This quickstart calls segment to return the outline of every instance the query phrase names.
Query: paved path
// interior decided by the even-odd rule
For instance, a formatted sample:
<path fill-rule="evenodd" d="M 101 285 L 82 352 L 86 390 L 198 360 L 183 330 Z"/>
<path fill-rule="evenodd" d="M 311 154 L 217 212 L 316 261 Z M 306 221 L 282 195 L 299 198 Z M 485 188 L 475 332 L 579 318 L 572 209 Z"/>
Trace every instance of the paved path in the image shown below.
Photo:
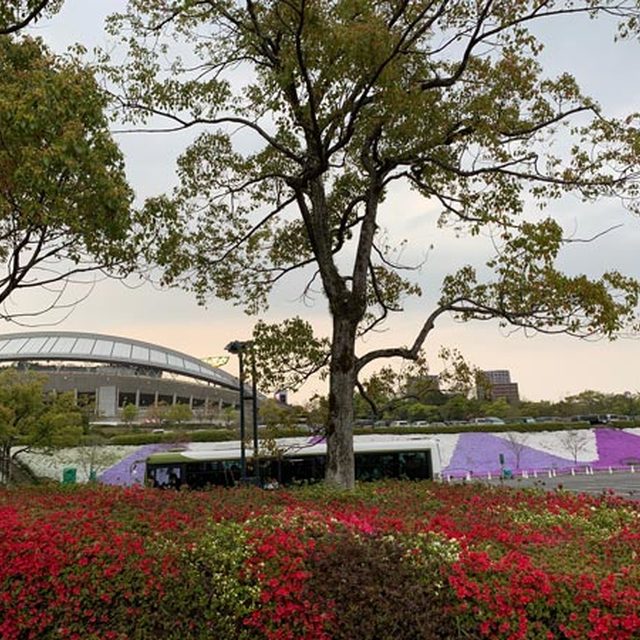
<path fill-rule="evenodd" d="M 537 478 L 518 478 L 506 480 L 495 479 L 489 480 L 474 477 L 473 482 L 481 482 L 489 484 L 515 488 L 536 487 L 548 490 L 561 489 L 595 495 L 600 495 L 604 492 L 610 490 L 620 497 L 640 501 L 640 472 L 632 473 L 625 471 L 617 471 L 611 474 L 607 472 L 596 472 L 592 475 L 560 475 L 551 478 L 541 475 Z"/>

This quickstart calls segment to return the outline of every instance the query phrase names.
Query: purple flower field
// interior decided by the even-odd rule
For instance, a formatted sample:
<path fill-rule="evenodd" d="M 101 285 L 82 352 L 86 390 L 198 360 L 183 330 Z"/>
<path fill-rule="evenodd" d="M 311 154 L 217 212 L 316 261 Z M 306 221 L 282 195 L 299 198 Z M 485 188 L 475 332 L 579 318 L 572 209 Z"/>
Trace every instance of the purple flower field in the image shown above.
<path fill-rule="evenodd" d="M 588 467 L 596 469 L 640 467 L 640 435 L 617 429 L 597 428 L 588 432 L 590 438 L 594 439 L 595 450 L 591 456 L 588 451 L 581 451 L 578 461 L 574 460 L 572 453 L 561 441 L 560 432 L 545 434 L 545 448 L 536 446 L 542 434 L 523 434 L 520 441 L 515 444 L 510 442 L 505 434 L 470 433 L 460 434 L 450 460 L 443 467 L 443 474 L 450 476 L 499 474 L 503 467 L 517 473 L 547 470 L 566 471 Z M 557 447 L 555 453 L 548 452 L 549 442 L 555 438 Z M 500 465 L 500 453 L 504 458 L 504 465 Z"/>

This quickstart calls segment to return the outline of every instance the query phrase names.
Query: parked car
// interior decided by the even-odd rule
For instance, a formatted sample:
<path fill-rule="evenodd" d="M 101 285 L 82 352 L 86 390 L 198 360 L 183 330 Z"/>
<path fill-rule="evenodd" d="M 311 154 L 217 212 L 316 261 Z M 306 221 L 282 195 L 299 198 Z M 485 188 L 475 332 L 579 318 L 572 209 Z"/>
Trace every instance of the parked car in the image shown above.
<path fill-rule="evenodd" d="M 500 418 L 492 416 L 476 418 L 473 421 L 474 424 L 487 425 L 504 425 L 505 421 Z"/>

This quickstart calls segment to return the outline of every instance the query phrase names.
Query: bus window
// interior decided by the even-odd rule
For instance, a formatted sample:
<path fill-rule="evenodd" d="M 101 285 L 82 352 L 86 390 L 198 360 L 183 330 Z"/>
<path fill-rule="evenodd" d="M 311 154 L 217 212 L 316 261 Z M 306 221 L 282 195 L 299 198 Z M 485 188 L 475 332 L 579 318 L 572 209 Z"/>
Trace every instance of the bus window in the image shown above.
<path fill-rule="evenodd" d="M 179 489 L 184 480 L 184 475 L 182 471 L 181 465 L 169 465 L 155 466 L 150 467 L 148 474 L 152 481 L 154 487 L 165 488 L 172 488 Z"/>
<path fill-rule="evenodd" d="M 321 456 L 302 456 L 297 458 L 289 457 L 283 458 L 280 462 L 279 477 L 275 476 L 279 483 L 284 485 L 314 482 L 322 480 L 324 476 L 324 461 Z"/>
<path fill-rule="evenodd" d="M 368 453 L 364 454 L 355 454 L 356 480 L 363 481 L 373 481 L 385 478 L 393 478 L 398 477 L 398 456 L 394 453 Z"/>
<path fill-rule="evenodd" d="M 227 482 L 227 477 L 225 473 L 225 467 L 223 461 L 206 461 L 202 462 L 194 462 L 186 464 L 186 479 L 187 485 L 191 488 L 204 488 L 208 486 L 223 486 L 232 485 L 232 482 Z"/>
<path fill-rule="evenodd" d="M 427 462 L 427 456 L 428 452 L 422 451 L 420 452 L 411 452 L 399 454 L 399 476 L 412 480 L 423 479 L 427 479 L 430 477 L 429 470 L 429 466 Z"/>

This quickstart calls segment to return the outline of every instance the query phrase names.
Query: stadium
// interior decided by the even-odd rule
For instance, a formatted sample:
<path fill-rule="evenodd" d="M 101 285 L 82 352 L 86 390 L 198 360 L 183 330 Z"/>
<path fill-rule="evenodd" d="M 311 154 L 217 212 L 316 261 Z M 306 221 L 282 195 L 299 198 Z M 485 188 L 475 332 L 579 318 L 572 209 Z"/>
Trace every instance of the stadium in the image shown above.
<path fill-rule="evenodd" d="M 125 404 L 140 407 L 141 415 L 152 406 L 183 404 L 189 406 L 195 418 L 207 419 L 228 407 L 237 407 L 239 399 L 239 379 L 195 357 L 151 343 L 120 337 L 92 333 L 40 331 L 6 334 L 0 338 L 0 366 L 13 366 L 20 369 L 41 372 L 47 375 L 46 391 L 72 392 L 78 403 L 95 408 L 96 418 L 117 421 Z M 247 386 L 247 396 L 251 393 Z"/>

